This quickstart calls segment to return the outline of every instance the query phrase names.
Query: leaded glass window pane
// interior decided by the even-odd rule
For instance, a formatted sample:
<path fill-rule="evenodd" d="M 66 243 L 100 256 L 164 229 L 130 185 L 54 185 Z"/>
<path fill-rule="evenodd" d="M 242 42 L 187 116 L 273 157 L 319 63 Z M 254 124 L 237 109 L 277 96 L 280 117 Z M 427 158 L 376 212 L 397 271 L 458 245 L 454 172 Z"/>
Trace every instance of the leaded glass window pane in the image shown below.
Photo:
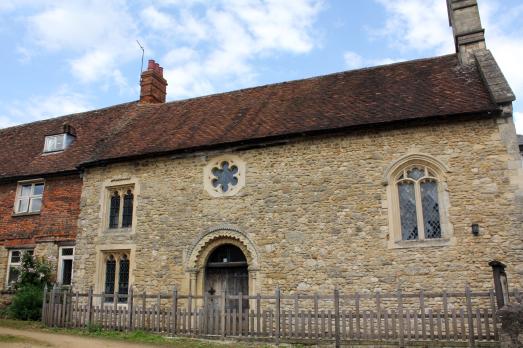
<path fill-rule="evenodd" d="M 107 259 L 106 264 L 105 285 L 105 290 L 103 291 L 107 294 L 113 294 L 115 289 L 115 279 L 116 265 L 116 261 L 112 255 Z M 105 297 L 105 302 L 111 302 L 113 298 L 109 297 Z"/>
<path fill-rule="evenodd" d="M 437 183 L 433 181 L 427 181 L 421 183 L 421 195 L 423 216 L 424 224 L 425 238 L 430 239 L 437 238 L 441 238 L 441 230 L 438 197 Z"/>
<path fill-rule="evenodd" d="M 417 168 L 413 168 L 407 172 L 407 176 L 412 179 L 417 180 L 425 176 L 425 172 L 424 169 Z"/>
<path fill-rule="evenodd" d="M 124 255 L 120 260 L 119 278 L 118 283 L 118 294 L 121 295 L 127 295 L 128 293 L 129 279 L 129 261 L 126 255 Z M 119 302 L 126 302 L 127 299 L 124 297 L 119 297 Z"/>
<path fill-rule="evenodd" d="M 74 253 L 74 248 L 62 248 L 62 256 L 72 256 Z"/>
<path fill-rule="evenodd" d="M 119 220 L 120 198 L 119 193 L 115 191 L 111 198 L 110 205 L 109 227 L 110 228 L 118 228 Z"/>
<path fill-rule="evenodd" d="M 229 186 L 233 186 L 237 185 L 238 181 L 237 175 L 238 173 L 238 167 L 234 165 L 231 166 L 226 160 L 220 164 L 220 168 L 216 167 L 212 169 L 212 174 L 216 177 L 212 179 L 212 184 L 216 189 L 219 185 L 223 193 L 229 191 Z"/>
<path fill-rule="evenodd" d="M 418 233 L 417 218 L 416 209 L 415 194 L 414 183 L 410 182 L 402 182 L 398 184 L 398 192 L 399 198 L 400 214 L 402 233 L 402 240 L 413 240 L 418 239 Z"/>
<path fill-rule="evenodd" d="M 129 227 L 132 225 L 133 203 L 133 193 L 129 190 L 128 190 L 124 197 L 123 213 L 122 220 L 122 227 Z"/>
<path fill-rule="evenodd" d="M 21 252 L 18 250 L 14 250 L 12 251 L 11 252 L 11 263 L 20 263 L 21 261 Z"/>

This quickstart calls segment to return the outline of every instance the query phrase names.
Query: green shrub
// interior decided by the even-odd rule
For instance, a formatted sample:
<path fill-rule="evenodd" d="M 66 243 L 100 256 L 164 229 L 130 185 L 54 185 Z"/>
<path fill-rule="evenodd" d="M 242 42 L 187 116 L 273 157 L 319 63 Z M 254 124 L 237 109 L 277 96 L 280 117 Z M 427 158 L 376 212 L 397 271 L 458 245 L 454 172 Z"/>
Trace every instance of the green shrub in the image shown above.
<path fill-rule="evenodd" d="M 28 253 L 24 253 L 22 259 L 21 267 L 20 267 L 18 280 L 15 285 L 15 288 L 18 289 L 22 288 L 26 286 L 37 286 L 43 290 L 45 285 L 50 286 L 51 282 L 50 283 L 52 268 L 49 263 L 41 259 L 36 258 L 32 255 Z"/>
<path fill-rule="evenodd" d="M 19 272 L 19 276 L 17 282 L 13 285 L 16 291 L 11 304 L 8 308 L 8 313 L 11 318 L 22 320 L 40 320 L 41 316 L 41 311 L 43 300 L 43 290 L 46 285 L 50 286 L 52 267 L 45 261 L 34 257 L 28 253 L 23 253 L 22 262 Z"/>
<path fill-rule="evenodd" d="M 40 320 L 41 316 L 41 310 L 43 298 L 43 294 L 42 290 L 39 286 L 31 285 L 25 285 L 17 290 L 16 294 L 14 295 L 12 303 L 9 307 L 9 315 L 15 319 L 24 320 Z"/>

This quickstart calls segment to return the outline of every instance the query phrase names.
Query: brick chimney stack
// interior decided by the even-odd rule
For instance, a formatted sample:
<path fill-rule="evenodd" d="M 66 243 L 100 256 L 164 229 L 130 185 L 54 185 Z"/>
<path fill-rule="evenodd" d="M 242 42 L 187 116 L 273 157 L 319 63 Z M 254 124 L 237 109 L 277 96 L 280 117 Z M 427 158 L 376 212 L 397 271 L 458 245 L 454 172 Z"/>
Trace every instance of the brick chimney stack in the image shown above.
<path fill-rule="evenodd" d="M 478 8 L 477 0 L 447 0 L 449 20 L 449 24 L 453 29 L 456 51 L 462 64 L 470 64 L 474 62 L 474 52 L 486 49 L 485 39 Z"/>
<path fill-rule="evenodd" d="M 153 60 L 149 60 L 147 70 L 143 72 L 142 71 L 140 83 L 141 88 L 140 95 L 140 104 L 165 103 L 166 99 L 166 93 L 167 81 L 163 77 L 163 68 L 157 63 Z"/>

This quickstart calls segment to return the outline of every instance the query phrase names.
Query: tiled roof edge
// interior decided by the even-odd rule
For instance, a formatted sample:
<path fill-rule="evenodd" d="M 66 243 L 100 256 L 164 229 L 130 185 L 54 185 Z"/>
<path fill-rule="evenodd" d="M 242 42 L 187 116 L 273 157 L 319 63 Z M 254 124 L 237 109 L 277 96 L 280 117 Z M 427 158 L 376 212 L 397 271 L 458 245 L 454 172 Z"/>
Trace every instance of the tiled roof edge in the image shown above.
<path fill-rule="evenodd" d="M 79 117 L 87 117 L 91 116 L 96 113 L 101 112 L 105 110 L 110 109 L 122 107 L 129 105 L 135 104 L 139 101 L 131 101 L 96 109 L 88 110 L 80 112 L 64 115 L 46 118 L 46 119 L 39 120 L 3 128 L 0 128 L 0 136 L 2 132 L 3 132 L 12 130 L 18 128 L 26 127 L 52 121 L 58 121 L 62 119 L 68 119 L 72 117 L 78 118 Z"/>
<path fill-rule="evenodd" d="M 306 132 L 290 133 L 260 138 L 254 138 L 228 143 L 217 143 L 201 146 L 186 148 L 182 148 L 171 150 L 142 153 L 129 156 L 118 157 L 114 157 L 85 161 L 79 164 L 76 168 L 80 171 L 86 168 L 114 163 L 145 159 L 147 158 L 165 156 L 179 154 L 189 154 L 207 151 L 214 149 L 232 148 L 235 149 L 247 149 L 259 146 L 267 146 L 283 144 L 292 139 L 297 139 L 310 136 L 334 135 L 355 130 L 378 126 L 386 126 L 392 124 L 400 124 L 404 125 L 408 122 L 418 122 L 433 119 L 441 119 L 447 117 L 469 117 L 473 116 L 480 117 L 488 117 L 495 113 L 502 113 L 498 108 L 458 114 L 449 114 L 433 115 L 422 118 L 406 119 L 397 120 L 384 122 L 368 123 L 337 128 L 320 129 Z"/>
<path fill-rule="evenodd" d="M 485 83 L 494 102 L 500 104 L 508 103 L 514 101 L 516 97 L 498 65 L 494 57 L 490 51 L 486 49 L 475 51 L 474 54 L 481 76 Z"/>

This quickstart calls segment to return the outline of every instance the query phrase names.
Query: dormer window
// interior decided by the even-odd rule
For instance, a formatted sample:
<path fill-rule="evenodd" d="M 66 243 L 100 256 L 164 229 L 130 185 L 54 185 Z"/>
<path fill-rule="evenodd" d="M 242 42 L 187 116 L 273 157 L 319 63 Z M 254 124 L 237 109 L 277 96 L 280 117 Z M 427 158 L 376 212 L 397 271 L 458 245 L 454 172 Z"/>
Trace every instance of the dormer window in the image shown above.
<path fill-rule="evenodd" d="M 74 136 L 67 133 L 62 134 L 45 136 L 44 153 L 60 151 L 65 150 L 74 140 Z"/>

